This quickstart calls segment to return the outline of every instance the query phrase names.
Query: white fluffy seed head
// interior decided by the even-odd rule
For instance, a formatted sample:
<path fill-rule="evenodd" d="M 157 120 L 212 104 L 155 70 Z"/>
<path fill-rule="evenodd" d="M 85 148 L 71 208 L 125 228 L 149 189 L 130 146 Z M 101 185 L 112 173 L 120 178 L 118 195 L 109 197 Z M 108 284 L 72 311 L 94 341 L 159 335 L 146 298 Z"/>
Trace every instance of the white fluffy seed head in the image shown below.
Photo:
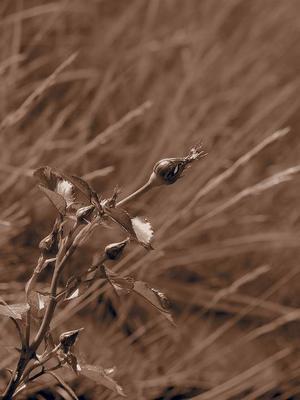
<path fill-rule="evenodd" d="M 132 221 L 132 225 L 137 237 L 139 241 L 147 245 L 149 245 L 153 237 L 153 230 L 151 224 L 146 220 L 140 217 L 135 217 L 130 221 Z"/>
<path fill-rule="evenodd" d="M 61 180 L 57 182 L 56 192 L 59 194 L 64 198 L 67 204 L 67 206 L 69 206 L 74 202 L 73 187 L 73 186 L 69 181 L 65 180 Z"/>

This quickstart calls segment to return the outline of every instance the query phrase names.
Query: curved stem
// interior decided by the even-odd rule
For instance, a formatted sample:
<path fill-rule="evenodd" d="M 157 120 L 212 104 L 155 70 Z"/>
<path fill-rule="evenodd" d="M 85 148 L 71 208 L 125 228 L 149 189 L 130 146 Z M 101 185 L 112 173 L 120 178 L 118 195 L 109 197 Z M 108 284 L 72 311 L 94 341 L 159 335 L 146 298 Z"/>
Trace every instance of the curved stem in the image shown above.
<path fill-rule="evenodd" d="M 134 199 L 136 199 L 147 192 L 152 188 L 150 181 L 147 182 L 147 183 L 140 188 L 136 190 L 136 191 L 125 198 L 117 203 L 116 206 L 121 206 L 130 201 Z"/>

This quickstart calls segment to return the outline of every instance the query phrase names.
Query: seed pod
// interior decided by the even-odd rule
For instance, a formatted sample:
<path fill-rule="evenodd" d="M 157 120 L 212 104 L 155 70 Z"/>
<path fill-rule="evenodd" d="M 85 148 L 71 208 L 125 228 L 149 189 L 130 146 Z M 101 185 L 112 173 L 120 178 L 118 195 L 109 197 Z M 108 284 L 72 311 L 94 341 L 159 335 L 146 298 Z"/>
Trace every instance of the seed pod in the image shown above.
<path fill-rule="evenodd" d="M 43 239 L 41 240 L 39 244 L 39 248 L 43 253 L 50 254 L 56 254 L 56 253 L 58 249 L 58 236 L 56 231 L 53 231 Z"/>
<path fill-rule="evenodd" d="M 183 158 L 171 158 L 167 159 L 163 159 L 156 163 L 153 169 L 153 172 L 150 178 L 150 182 L 158 186 L 164 184 L 169 185 L 174 183 L 178 180 L 181 175 L 187 164 L 186 160 Z"/>
<path fill-rule="evenodd" d="M 175 183 L 181 176 L 183 171 L 189 164 L 205 155 L 200 146 L 197 146 L 192 148 L 187 156 L 183 157 L 162 159 L 155 164 L 152 175 L 150 176 L 149 183 L 153 186 L 157 186 L 165 184 L 168 185 Z"/>
<path fill-rule="evenodd" d="M 105 254 L 108 259 L 112 260 L 116 260 L 120 258 L 127 243 L 128 243 L 129 239 L 127 239 L 123 241 L 122 242 L 109 244 L 109 245 L 105 247 Z"/>

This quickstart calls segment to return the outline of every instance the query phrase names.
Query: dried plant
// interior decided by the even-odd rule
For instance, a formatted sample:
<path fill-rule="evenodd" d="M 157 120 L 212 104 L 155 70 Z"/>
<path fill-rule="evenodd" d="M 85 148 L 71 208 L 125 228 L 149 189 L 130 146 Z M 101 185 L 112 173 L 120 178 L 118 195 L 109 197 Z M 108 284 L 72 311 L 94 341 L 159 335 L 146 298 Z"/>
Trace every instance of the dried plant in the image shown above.
<path fill-rule="evenodd" d="M 60 383 L 72 398 L 77 398 L 73 391 L 55 371 L 67 366 L 73 370 L 75 374 L 81 374 L 114 391 L 121 396 L 125 396 L 123 389 L 113 378 L 114 369 L 108 369 L 83 363 L 76 354 L 76 342 L 83 327 L 58 334 L 50 328 L 56 309 L 77 298 L 96 280 L 100 279 L 108 282 L 119 296 L 135 292 L 147 301 L 173 324 L 169 301 L 163 293 L 151 287 L 144 281 L 135 280 L 132 276 L 122 276 L 110 269 L 107 264 L 119 260 L 128 242 L 132 241 L 148 250 L 152 249 L 153 230 L 149 220 L 136 216 L 132 217 L 123 207 L 154 187 L 173 184 L 181 177 L 183 170 L 194 161 L 204 156 L 201 146 L 192 148 L 187 156 L 179 158 L 171 158 L 160 160 L 154 167 L 148 182 L 138 190 L 122 200 L 118 202 L 118 190 L 114 190 L 111 198 L 102 199 L 94 189 L 82 178 L 61 173 L 47 166 L 36 169 L 33 174 L 38 182 L 38 186 L 56 209 L 58 214 L 51 231 L 39 244 L 40 256 L 32 275 L 25 287 L 26 301 L 22 304 L 8 304 L 1 299 L 0 314 L 10 318 L 18 331 L 20 342 L 18 349 L 19 359 L 2 398 L 6 400 L 11 399 L 26 388 L 28 384 L 44 374 L 50 374 Z M 87 240 L 97 226 L 105 226 L 106 221 L 111 221 L 124 230 L 127 236 L 123 241 L 107 245 L 101 254 L 96 254 L 97 261 L 80 274 L 73 272 L 63 286 L 61 278 L 67 263 L 81 244 Z M 51 278 L 50 289 L 46 288 L 43 292 L 37 289 L 37 282 L 44 268 L 51 270 Z"/>

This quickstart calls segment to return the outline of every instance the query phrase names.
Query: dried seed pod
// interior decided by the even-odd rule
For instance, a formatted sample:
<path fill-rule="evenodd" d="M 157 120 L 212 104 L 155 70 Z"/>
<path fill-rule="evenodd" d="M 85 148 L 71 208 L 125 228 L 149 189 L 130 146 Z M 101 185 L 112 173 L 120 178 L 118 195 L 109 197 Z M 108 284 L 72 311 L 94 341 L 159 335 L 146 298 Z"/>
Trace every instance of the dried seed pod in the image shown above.
<path fill-rule="evenodd" d="M 169 185 L 175 183 L 181 175 L 186 166 L 185 158 L 170 158 L 161 160 L 155 164 L 152 174 L 150 178 L 151 183 L 158 185 L 162 185 L 164 184 Z"/>
<path fill-rule="evenodd" d="M 55 249 L 57 248 L 57 235 L 53 235 L 55 234 L 52 232 L 50 234 L 40 241 L 39 245 L 39 249 L 44 252 L 47 253 L 55 253 Z"/>
<path fill-rule="evenodd" d="M 149 181 L 151 185 L 156 186 L 162 185 L 164 184 L 169 185 L 174 183 L 181 177 L 182 173 L 187 166 L 192 162 L 204 156 L 206 154 L 202 151 L 201 146 L 197 146 L 192 148 L 187 156 L 183 157 L 162 159 L 155 164 L 152 174 Z"/>
<path fill-rule="evenodd" d="M 109 244 L 109 245 L 105 247 L 105 254 L 108 259 L 112 260 L 116 260 L 120 258 L 127 243 L 128 243 L 129 239 L 127 238 L 126 240 L 122 241 L 123 242 Z"/>

